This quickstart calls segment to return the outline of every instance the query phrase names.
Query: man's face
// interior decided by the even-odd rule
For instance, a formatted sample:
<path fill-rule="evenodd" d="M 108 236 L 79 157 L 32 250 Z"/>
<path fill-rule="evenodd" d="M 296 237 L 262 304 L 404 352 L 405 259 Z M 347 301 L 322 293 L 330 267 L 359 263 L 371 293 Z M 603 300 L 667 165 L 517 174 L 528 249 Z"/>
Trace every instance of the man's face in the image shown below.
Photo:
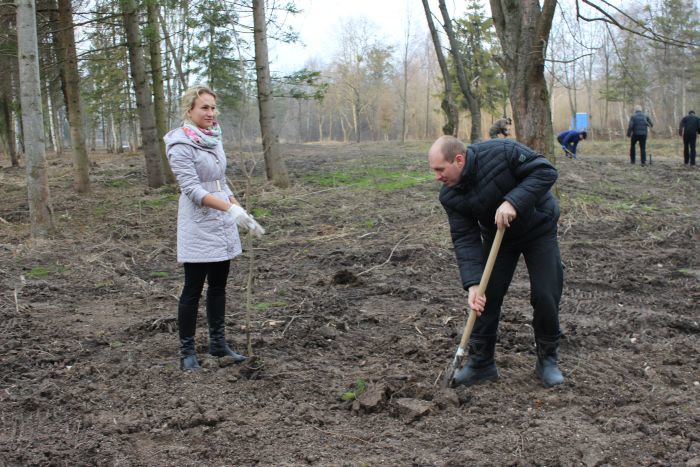
<path fill-rule="evenodd" d="M 460 181 L 465 162 L 465 156 L 461 154 L 456 155 L 454 162 L 451 163 L 446 161 L 440 148 L 432 147 L 429 153 L 429 164 L 430 168 L 435 174 L 436 180 L 449 187 L 453 187 Z"/>

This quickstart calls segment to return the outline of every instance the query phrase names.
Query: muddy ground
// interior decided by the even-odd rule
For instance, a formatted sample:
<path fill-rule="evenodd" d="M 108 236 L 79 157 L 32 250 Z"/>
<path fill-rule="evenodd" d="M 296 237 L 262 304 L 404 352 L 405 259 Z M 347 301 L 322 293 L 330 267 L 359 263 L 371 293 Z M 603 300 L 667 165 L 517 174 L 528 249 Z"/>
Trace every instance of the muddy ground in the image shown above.
<path fill-rule="evenodd" d="M 466 296 L 461 290 L 444 213 L 437 200 L 438 187 L 426 171 L 427 142 L 405 145 L 380 144 L 284 146 L 294 187 L 282 190 L 264 183 L 259 166 L 246 194 L 240 151 L 229 151 L 236 161 L 229 174 L 238 194 L 247 197 L 268 234 L 255 243 L 250 327 L 245 326 L 248 256 L 235 259 L 228 287 L 227 326 L 231 343 L 245 352 L 247 328 L 258 362 L 238 367 L 206 356 L 206 326 L 202 303 L 197 334 L 198 352 L 205 370 L 193 375 L 178 370 L 176 306 L 184 274 L 175 260 L 176 194 L 172 188 L 146 189 L 142 156 L 93 154 L 92 194 L 80 197 L 71 191 L 70 159 L 49 156 L 50 181 L 57 235 L 49 241 L 30 241 L 24 169 L 1 168 L 0 177 L 0 464 L 13 465 L 376 465 L 555 464 L 578 465 L 700 465 L 700 356 L 698 304 L 700 300 L 700 169 L 684 169 L 678 155 L 656 151 L 651 168 L 628 165 L 623 144 L 583 144 L 580 160 L 559 159 L 562 214 L 559 233 L 566 276 L 560 317 L 566 337 L 561 348 L 561 366 L 567 381 L 560 388 L 544 389 L 533 374 L 535 359 L 527 274 L 521 263 L 505 303 L 497 348 L 500 382 L 440 392 L 436 381 L 453 356 L 466 316 Z"/>

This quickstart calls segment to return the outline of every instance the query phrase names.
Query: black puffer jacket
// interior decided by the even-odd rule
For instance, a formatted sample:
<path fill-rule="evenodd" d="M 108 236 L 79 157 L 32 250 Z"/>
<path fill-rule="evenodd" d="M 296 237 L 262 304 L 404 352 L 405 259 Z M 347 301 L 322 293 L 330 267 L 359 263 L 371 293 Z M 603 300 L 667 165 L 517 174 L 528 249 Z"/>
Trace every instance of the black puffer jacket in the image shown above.
<path fill-rule="evenodd" d="M 700 133 L 700 119 L 694 114 L 688 114 L 681 120 L 679 130 L 679 134 L 687 136 L 689 138 L 695 138 L 697 133 Z"/>
<path fill-rule="evenodd" d="M 648 131 L 648 127 L 654 127 L 649 117 L 640 111 L 636 111 L 631 117 L 628 125 L 627 136 L 631 137 L 632 135 L 643 136 L 647 135 Z"/>
<path fill-rule="evenodd" d="M 447 213 L 456 255 L 464 288 L 479 283 L 486 255 L 482 246 L 481 236 L 490 241 L 497 231 L 494 221 L 496 209 L 507 199 L 517 210 L 516 219 L 506 231 L 503 243 L 525 244 L 529 241 L 554 229 L 559 217 L 559 206 L 549 190 L 557 179 L 557 171 L 546 158 L 528 147 L 512 140 L 498 139 L 470 145 L 467 150 L 467 159 L 460 182 L 453 187 L 444 186 L 440 193 L 440 200 Z"/>

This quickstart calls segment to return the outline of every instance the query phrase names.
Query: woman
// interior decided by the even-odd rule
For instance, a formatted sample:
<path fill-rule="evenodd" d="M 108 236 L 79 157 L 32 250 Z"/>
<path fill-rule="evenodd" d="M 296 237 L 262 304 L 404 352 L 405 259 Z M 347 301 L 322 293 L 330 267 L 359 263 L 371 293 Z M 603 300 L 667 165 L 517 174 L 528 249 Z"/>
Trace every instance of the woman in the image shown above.
<path fill-rule="evenodd" d="M 245 227 L 260 237 L 265 231 L 238 203 L 226 182 L 226 159 L 221 140 L 221 130 L 216 120 L 216 94 L 204 86 L 197 86 L 187 90 L 182 98 L 183 126 L 169 132 L 165 137 L 168 160 L 180 186 L 181 194 L 179 201 L 177 231 L 177 261 L 184 264 L 185 282 L 179 302 L 178 317 L 180 344 L 180 366 L 182 370 L 196 370 L 200 368 L 195 351 L 194 339 L 198 306 L 205 279 L 208 283 L 206 307 L 209 330 L 209 354 L 218 357 L 228 356 L 237 362 L 243 362 L 246 358 L 230 349 L 225 340 L 225 290 L 231 260 L 242 252 L 237 226 Z"/>

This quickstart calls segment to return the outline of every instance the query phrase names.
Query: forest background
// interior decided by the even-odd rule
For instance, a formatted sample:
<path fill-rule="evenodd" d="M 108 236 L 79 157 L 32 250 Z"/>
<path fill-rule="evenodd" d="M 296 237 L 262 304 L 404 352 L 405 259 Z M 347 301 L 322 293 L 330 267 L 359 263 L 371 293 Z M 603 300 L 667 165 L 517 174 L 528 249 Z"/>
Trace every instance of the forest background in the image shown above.
<path fill-rule="evenodd" d="M 363 16 L 327 19 L 337 34 L 327 38 L 325 57 L 311 58 L 298 71 L 275 74 L 276 64 L 272 60 L 274 107 L 282 142 L 430 139 L 439 135 L 445 117 L 439 106 L 444 90 L 421 3 L 398 1 L 391 21 L 403 23 L 404 37 L 397 41 L 388 42 L 380 26 Z M 586 22 L 576 18 L 577 5 L 571 0 L 558 2 L 546 57 L 546 71 L 555 133 L 568 128 L 571 116 L 577 112 L 588 112 L 592 138 L 622 137 L 633 105 L 642 105 L 655 123 L 655 137 L 674 137 L 679 120 L 693 107 L 697 107 L 700 94 L 700 58 L 696 49 L 650 40 L 602 22 Z M 182 1 L 155 1 L 139 7 L 143 37 L 155 39 L 161 62 L 166 128 L 179 125 L 178 98 L 185 88 L 196 83 L 207 84 L 218 93 L 225 138 L 230 143 L 246 144 L 260 137 L 256 96 L 251 5 L 246 2 L 212 0 L 193 3 Z M 72 6 L 86 142 L 91 150 L 134 151 L 141 145 L 136 98 L 131 80 L 126 33 L 118 1 L 72 2 Z M 489 123 L 503 115 L 511 115 L 505 74 L 497 59 L 502 52 L 486 5 L 477 1 L 460 2 L 453 17 L 459 42 L 474 52 L 467 65 L 468 78 L 478 84 L 483 110 L 482 136 L 486 137 Z M 37 18 L 42 97 L 47 148 L 58 153 L 70 144 L 59 36 L 58 5 L 55 0 L 37 2 Z M 14 8 L 6 4 L 0 6 L 0 52 L 3 56 L 0 125 L 1 146 L 5 161 L 22 143 Z M 615 15 L 621 23 L 634 28 L 634 18 L 669 37 L 692 43 L 698 41 L 698 7 L 694 0 L 654 0 L 647 2 L 627 2 Z M 267 9 L 269 41 L 293 42 L 300 32 L 289 29 L 290 15 L 304 15 L 304 11 L 290 3 L 271 2 Z M 470 114 L 461 98 L 459 135 L 468 139 Z"/>

